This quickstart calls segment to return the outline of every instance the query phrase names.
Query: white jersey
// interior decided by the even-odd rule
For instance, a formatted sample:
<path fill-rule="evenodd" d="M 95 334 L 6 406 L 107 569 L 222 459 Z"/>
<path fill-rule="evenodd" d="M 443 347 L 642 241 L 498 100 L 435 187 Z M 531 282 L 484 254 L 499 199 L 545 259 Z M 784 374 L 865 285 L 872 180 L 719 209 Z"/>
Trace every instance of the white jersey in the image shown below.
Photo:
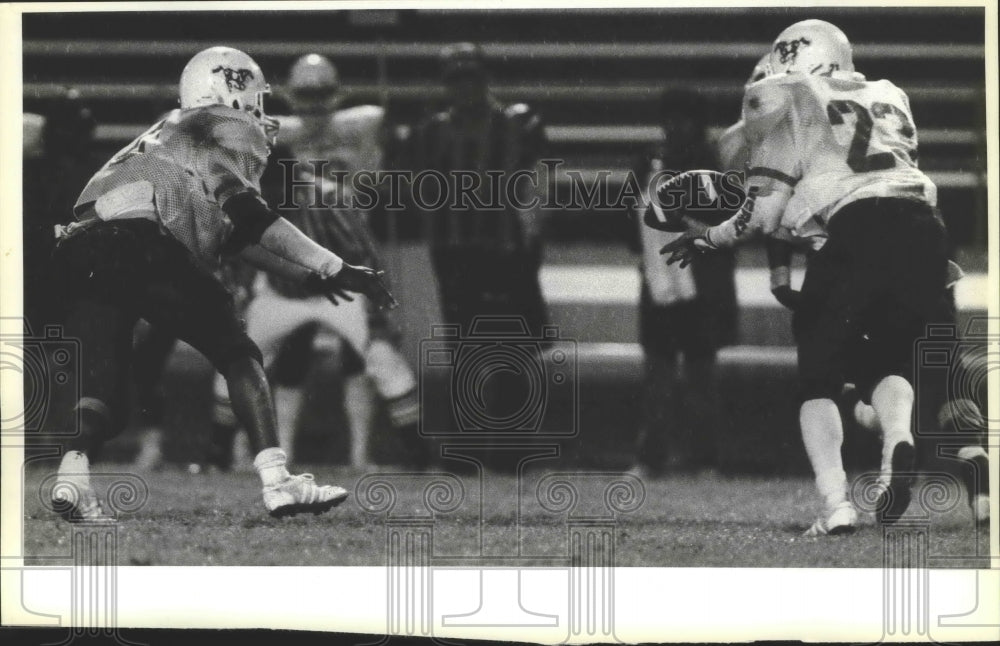
<path fill-rule="evenodd" d="M 936 204 L 936 187 L 917 167 L 917 135 L 907 97 L 903 91 L 887 80 L 868 82 L 859 73 L 831 77 L 790 74 L 767 78 L 749 87 L 744 98 L 745 135 L 751 151 L 749 175 L 763 175 L 784 181 L 795 188 L 780 223 L 802 237 L 817 233 L 839 209 L 856 200 L 875 197 L 906 197 Z"/>
<path fill-rule="evenodd" d="M 371 105 L 364 105 L 337 111 L 320 117 L 307 117 L 293 116 L 277 117 L 280 124 L 280 142 L 289 146 L 295 158 L 301 161 L 327 161 L 326 176 L 332 171 L 347 171 L 351 175 L 363 170 L 375 171 L 381 169 L 383 155 L 381 136 L 384 112 L 382 107 Z"/>

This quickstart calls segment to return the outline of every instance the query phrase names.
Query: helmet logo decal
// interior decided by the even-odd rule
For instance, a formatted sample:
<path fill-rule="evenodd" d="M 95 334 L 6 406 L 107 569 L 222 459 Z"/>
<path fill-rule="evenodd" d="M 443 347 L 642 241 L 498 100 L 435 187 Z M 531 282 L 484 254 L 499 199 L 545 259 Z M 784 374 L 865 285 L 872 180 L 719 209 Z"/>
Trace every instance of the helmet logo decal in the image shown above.
<path fill-rule="evenodd" d="M 773 48 L 779 52 L 779 59 L 781 64 L 794 64 L 796 60 L 798 53 L 800 47 L 809 46 L 812 42 L 804 37 L 789 41 L 778 41 Z"/>
<path fill-rule="evenodd" d="M 222 72 L 228 89 L 231 91 L 235 90 L 242 91 L 246 89 L 246 84 L 247 80 L 255 78 L 252 71 L 244 68 L 234 69 L 227 67 L 219 66 L 211 70 L 213 74 Z"/>

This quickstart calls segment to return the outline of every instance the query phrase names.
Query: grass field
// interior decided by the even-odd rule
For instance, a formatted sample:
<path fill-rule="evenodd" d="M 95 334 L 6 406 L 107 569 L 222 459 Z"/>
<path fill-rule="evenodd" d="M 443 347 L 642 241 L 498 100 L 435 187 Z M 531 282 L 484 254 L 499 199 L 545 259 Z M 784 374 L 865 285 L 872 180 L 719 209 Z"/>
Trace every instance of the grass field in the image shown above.
<path fill-rule="evenodd" d="M 322 516 L 304 515 L 281 520 L 271 519 L 262 508 L 257 475 L 247 472 L 193 475 L 177 468 L 141 476 L 149 488 L 149 499 L 141 509 L 118 520 L 118 565 L 386 565 L 386 516 L 362 510 L 353 489 L 363 475 L 340 466 L 314 468 L 318 480 L 340 484 L 353 491 L 349 501 Z M 803 538 L 801 534 L 818 511 L 812 482 L 805 478 L 764 478 L 691 475 L 645 481 L 645 500 L 636 511 L 617 516 L 615 563 L 622 566 L 809 567 L 880 567 L 883 556 L 883 529 L 869 516 L 856 534 L 844 537 Z M 519 501 L 517 479 L 511 475 L 488 475 L 482 488 L 474 475 L 463 475 L 464 501 L 454 510 L 434 518 L 434 556 L 494 556 L 482 562 L 495 564 L 512 555 L 543 557 L 555 562 L 566 553 L 566 515 L 541 508 L 536 497 L 536 484 L 543 473 L 526 473 Z M 946 491 L 953 508 L 930 517 L 928 550 L 930 567 L 989 567 L 987 528 L 975 528 L 961 490 L 950 486 Z M 25 472 L 24 552 L 42 564 L 65 563 L 73 530 L 67 524 L 51 515 L 39 501 L 39 487 L 48 471 L 40 465 Z M 423 508 L 418 485 L 427 475 L 403 478 L 394 515 L 418 515 Z M 602 486 L 577 485 L 578 518 L 604 513 L 602 504 L 588 509 L 587 500 L 601 502 Z M 126 472 L 125 465 L 98 465 L 94 473 Z M 107 477 L 95 475 L 95 486 L 103 497 Z M 477 533 L 482 508 L 483 533 Z"/>

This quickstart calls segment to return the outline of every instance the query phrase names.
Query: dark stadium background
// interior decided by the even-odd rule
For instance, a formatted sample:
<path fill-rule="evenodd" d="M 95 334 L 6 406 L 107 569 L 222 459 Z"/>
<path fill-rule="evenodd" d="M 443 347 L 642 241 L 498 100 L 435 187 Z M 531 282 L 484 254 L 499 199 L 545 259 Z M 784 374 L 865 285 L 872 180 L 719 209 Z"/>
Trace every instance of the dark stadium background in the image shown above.
<path fill-rule="evenodd" d="M 440 46 L 458 40 L 483 44 L 498 97 L 529 102 L 540 111 L 549 127 L 549 157 L 565 158 L 568 168 L 613 170 L 618 176 L 650 141 L 659 91 L 667 85 L 689 85 L 709 97 L 712 127 L 723 128 L 738 119 L 742 85 L 754 64 L 783 26 L 804 18 L 823 18 L 838 24 L 854 42 L 856 67 L 871 79 L 888 78 L 908 92 L 921 139 L 920 164 L 938 184 L 940 206 L 950 229 L 956 257 L 970 275 L 986 271 L 984 11 L 980 8 L 718 9 L 531 11 L 189 12 L 26 14 L 23 19 L 24 111 L 42 113 L 70 87 L 76 88 L 98 121 L 96 158 L 106 158 L 176 103 L 176 81 L 187 58 L 204 47 L 223 43 L 244 49 L 259 62 L 280 99 L 283 78 L 295 57 L 315 50 L 331 57 L 350 93 L 347 104 L 387 102 L 390 122 L 404 128 L 441 102 L 436 57 Z M 728 420 L 720 467 L 723 472 L 807 473 L 808 469 L 797 427 L 793 356 L 787 314 L 767 298 L 742 303 L 740 344 L 720 357 Z M 640 352 L 636 334 L 638 283 L 625 281 L 616 295 L 616 285 L 590 285 L 609 297 L 574 300 L 574 289 L 550 302 L 551 315 L 566 337 L 579 341 L 581 435 L 567 459 L 575 464 L 623 467 L 630 461 L 626 451 L 636 427 Z M 621 209 L 586 212 L 566 210 L 546 214 L 546 265 L 563 278 L 589 265 L 614 268 L 623 277 L 638 262 L 624 244 L 635 225 Z M 402 310 L 406 352 L 416 360 L 418 344 L 436 318 L 437 296 L 416 223 L 399 217 L 392 227 L 379 220 Z M 168 457 L 181 462 L 194 459 L 212 400 L 208 364 L 188 350 L 175 353 L 167 377 Z M 344 462 L 346 440 L 342 417 L 328 405 L 340 384 L 329 371 L 320 370 L 313 376 L 312 396 L 300 438 L 300 453 Z M 872 466 L 877 438 L 848 426 L 848 467 Z M 393 461 L 398 450 L 384 422 L 373 443 L 376 461 Z M 741 252 L 740 267 L 762 271 L 766 266 L 759 248 Z M 128 435 L 108 448 L 109 457 L 127 459 L 135 447 Z M 965 308 L 961 321 L 985 311 Z"/>

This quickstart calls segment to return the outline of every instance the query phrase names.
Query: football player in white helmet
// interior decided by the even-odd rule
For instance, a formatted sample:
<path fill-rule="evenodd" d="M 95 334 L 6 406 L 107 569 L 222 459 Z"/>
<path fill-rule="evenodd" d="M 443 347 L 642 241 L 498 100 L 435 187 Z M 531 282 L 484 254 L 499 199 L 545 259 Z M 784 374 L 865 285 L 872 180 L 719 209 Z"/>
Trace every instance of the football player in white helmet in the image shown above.
<path fill-rule="evenodd" d="M 861 334 L 872 333 L 871 369 L 876 376 L 869 395 L 884 436 L 878 502 L 880 521 L 894 522 L 910 502 L 915 453 L 910 425 L 914 400 L 912 347 L 932 320 L 946 283 L 948 257 L 945 228 L 936 210 L 936 187 L 916 166 L 916 130 L 905 93 L 887 80 L 870 82 L 854 71 L 850 42 L 834 24 L 809 19 L 792 25 L 776 38 L 769 59 L 772 75 L 748 87 L 744 99 L 745 131 L 750 150 L 747 199 L 742 209 L 728 221 L 710 228 L 687 217 L 688 233 L 663 249 L 673 263 L 694 253 L 741 244 L 759 233 L 770 234 L 782 227 L 801 237 L 827 233 L 826 244 L 810 257 L 795 322 L 803 403 L 799 414 L 803 438 L 825 508 L 823 516 L 810 528 L 809 534 L 848 533 L 856 528 L 857 512 L 847 497 L 847 483 L 841 459 L 842 423 L 836 403 L 848 371 L 849 345 Z"/>
<path fill-rule="evenodd" d="M 75 222 L 60 230 L 52 264 L 59 288 L 52 300 L 60 306 L 65 332 L 82 343 L 80 396 L 73 419 L 78 432 L 68 440 L 51 496 L 54 509 L 68 519 L 90 521 L 108 519 L 89 480 L 89 460 L 108 439 L 119 433 L 126 424 L 133 328 L 140 317 L 196 347 L 226 377 L 236 412 L 249 432 L 267 511 L 276 516 L 327 510 L 346 499 L 347 491 L 337 486 L 318 486 L 310 474 L 292 476 L 286 468 L 286 456 L 278 446 L 271 394 L 261 366 L 261 350 L 247 337 L 226 288 L 206 269 L 218 266 L 221 256 L 240 253 L 264 267 L 298 281 L 315 293 L 338 296 L 347 291 L 363 293 L 389 306 L 393 301 L 374 270 L 345 264 L 339 256 L 318 245 L 266 206 L 260 195 L 260 182 L 273 132 L 262 103 L 268 87 L 260 68 L 247 54 L 227 47 L 212 47 L 193 56 L 180 77 L 180 109 L 174 110 L 110 159 L 87 184 L 74 207 Z"/>

